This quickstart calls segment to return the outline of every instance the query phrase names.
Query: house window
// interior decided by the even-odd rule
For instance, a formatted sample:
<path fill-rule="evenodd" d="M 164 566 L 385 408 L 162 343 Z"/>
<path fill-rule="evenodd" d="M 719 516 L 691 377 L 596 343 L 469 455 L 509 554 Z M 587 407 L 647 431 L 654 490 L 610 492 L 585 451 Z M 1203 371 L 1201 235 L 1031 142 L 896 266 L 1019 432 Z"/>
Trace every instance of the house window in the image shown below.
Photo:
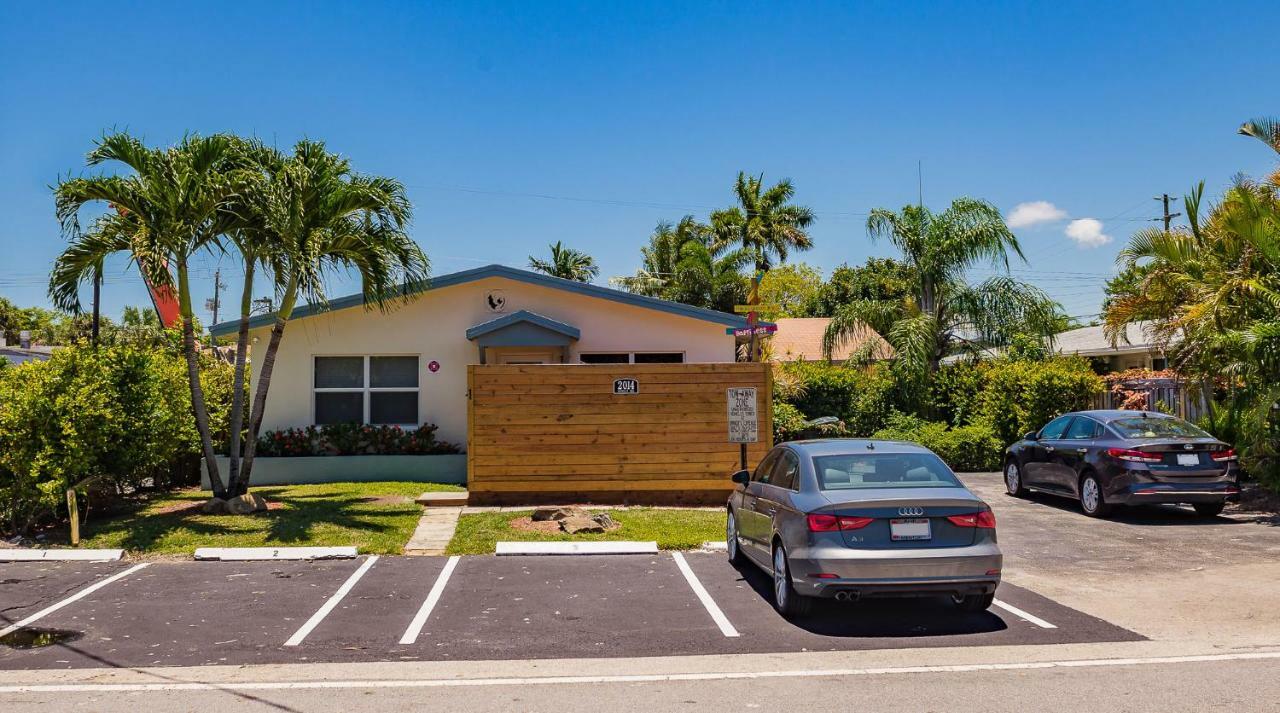
<path fill-rule="evenodd" d="M 621 364 L 684 363 L 684 354 L 680 352 L 655 352 L 651 353 L 642 352 L 638 353 L 579 353 L 579 362 L 586 364 Z"/>
<path fill-rule="evenodd" d="M 314 424 L 321 425 L 344 423 L 358 423 L 400 425 L 418 425 L 419 372 L 417 356 L 316 356 L 314 360 Z"/>
<path fill-rule="evenodd" d="M 1152 357 L 1152 364 L 1151 368 L 1155 371 L 1161 371 L 1167 368 L 1167 359 L 1160 357 Z"/>

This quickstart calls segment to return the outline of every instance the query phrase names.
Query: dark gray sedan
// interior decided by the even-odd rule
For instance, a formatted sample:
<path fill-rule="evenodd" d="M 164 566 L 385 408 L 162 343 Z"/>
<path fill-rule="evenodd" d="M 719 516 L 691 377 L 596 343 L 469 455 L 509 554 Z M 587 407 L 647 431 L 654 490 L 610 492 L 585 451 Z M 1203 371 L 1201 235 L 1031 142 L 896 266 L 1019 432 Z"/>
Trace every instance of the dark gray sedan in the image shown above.
<path fill-rule="evenodd" d="M 966 611 L 983 611 L 990 606 L 1001 577 L 1002 555 L 996 543 L 995 520 L 988 506 L 959 482 L 949 468 L 930 450 L 911 443 L 854 439 L 831 439 L 783 443 L 770 451 L 753 472 L 744 470 L 732 475 L 737 487 L 728 500 L 727 535 L 729 558 L 736 564 L 751 562 L 773 576 L 775 607 L 786 616 L 806 614 L 815 597 L 849 601 L 872 597 L 942 595 Z"/>
<path fill-rule="evenodd" d="M 1200 515 L 1215 516 L 1221 512 L 1227 499 L 1239 493 L 1236 450 L 1188 422 L 1162 413 L 1121 410 L 1097 410 L 1065 414 L 1009 447 L 1004 467 L 1006 489 L 1011 495 L 1020 496 L 1032 489 L 1078 499 L 1086 516 L 1105 517 L 1115 505 L 1190 503 Z"/>

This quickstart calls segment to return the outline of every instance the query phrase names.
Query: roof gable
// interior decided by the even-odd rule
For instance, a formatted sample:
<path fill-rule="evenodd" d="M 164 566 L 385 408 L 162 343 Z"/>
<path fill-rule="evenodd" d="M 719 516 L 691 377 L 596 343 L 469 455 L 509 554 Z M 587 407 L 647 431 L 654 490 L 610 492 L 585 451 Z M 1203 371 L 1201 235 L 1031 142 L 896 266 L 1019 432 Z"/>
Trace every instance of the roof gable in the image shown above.
<path fill-rule="evenodd" d="M 439 289 L 497 277 L 574 293 L 733 327 L 745 327 L 748 321 L 744 317 L 590 284 L 576 282 L 497 264 L 486 266 L 439 276 L 406 288 L 405 293 L 409 295 L 421 293 L 430 289 Z M 358 293 L 332 300 L 326 305 L 306 305 L 294 309 L 291 319 L 298 319 L 323 313 L 365 305 L 363 295 Z M 239 320 L 233 320 L 217 324 L 210 328 L 210 333 L 215 336 L 233 335 L 239 328 Z M 275 312 L 250 318 L 250 330 L 270 326 L 276 321 Z"/>

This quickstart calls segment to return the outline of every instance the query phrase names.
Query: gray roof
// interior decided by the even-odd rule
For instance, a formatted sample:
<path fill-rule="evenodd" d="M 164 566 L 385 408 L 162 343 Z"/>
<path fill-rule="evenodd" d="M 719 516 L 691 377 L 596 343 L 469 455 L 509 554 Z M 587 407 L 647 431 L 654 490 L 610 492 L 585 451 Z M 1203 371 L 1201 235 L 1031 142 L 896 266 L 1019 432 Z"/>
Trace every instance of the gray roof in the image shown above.
<path fill-rule="evenodd" d="M 438 289 L 494 277 L 499 277 L 599 298 L 737 328 L 746 327 L 748 318 L 661 299 L 639 295 L 610 288 L 558 278 L 502 265 L 495 264 L 440 276 L 409 286 L 404 294 L 415 294 L 430 289 Z M 330 300 L 327 305 L 307 305 L 294 309 L 291 320 L 326 312 L 362 306 L 366 303 L 361 293 Z M 238 332 L 239 319 L 216 324 L 208 330 L 215 336 L 225 336 Z M 276 316 L 275 312 L 254 317 L 250 321 L 250 329 L 266 327 L 274 323 Z"/>
<path fill-rule="evenodd" d="M 1102 326 L 1085 327 L 1062 332 L 1054 337 L 1055 351 L 1064 354 L 1078 354 L 1084 356 L 1097 356 L 1154 351 L 1159 351 L 1163 348 L 1156 343 L 1152 331 L 1153 322 L 1140 321 L 1126 325 L 1125 333 L 1119 338 L 1113 347 Z"/>

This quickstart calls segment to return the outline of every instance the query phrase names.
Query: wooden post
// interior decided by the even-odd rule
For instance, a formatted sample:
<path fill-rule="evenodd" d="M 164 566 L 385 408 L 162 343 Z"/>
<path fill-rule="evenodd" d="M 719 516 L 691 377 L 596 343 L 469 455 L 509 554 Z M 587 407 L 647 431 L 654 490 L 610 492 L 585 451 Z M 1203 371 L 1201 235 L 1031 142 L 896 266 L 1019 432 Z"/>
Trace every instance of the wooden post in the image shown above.
<path fill-rule="evenodd" d="M 75 489 L 70 487 L 66 492 L 70 521 L 70 537 L 72 546 L 78 546 L 80 542 L 80 535 L 78 505 Z"/>

